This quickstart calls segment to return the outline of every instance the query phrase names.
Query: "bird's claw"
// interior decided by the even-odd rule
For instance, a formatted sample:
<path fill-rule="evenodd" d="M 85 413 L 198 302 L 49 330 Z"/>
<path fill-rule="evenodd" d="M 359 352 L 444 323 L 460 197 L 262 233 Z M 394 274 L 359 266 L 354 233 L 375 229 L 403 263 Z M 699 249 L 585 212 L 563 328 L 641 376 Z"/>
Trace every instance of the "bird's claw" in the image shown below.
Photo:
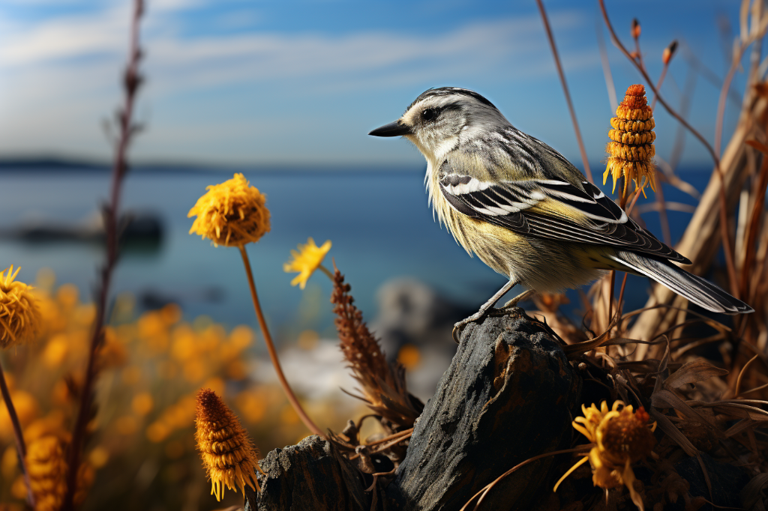
<path fill-rule="evenodd" d="M 487 311 L 485 310 L 481 310 L 476 313 L 470 316 L 459 322 L 455 323 L 452 332 L 452 337 L 454 341 L 458 344 L 460 344 L 460 336 L 461 332 L 465 326 L 480 319 L 484 316 Z"/>

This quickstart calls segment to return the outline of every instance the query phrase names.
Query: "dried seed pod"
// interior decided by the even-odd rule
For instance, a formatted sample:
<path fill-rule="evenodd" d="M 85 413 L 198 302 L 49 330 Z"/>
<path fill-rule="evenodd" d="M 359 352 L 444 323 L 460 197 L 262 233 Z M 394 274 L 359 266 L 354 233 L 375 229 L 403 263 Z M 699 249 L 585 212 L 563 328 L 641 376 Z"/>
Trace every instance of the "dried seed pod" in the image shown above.
<path fill-rule="evenodd" d="M 633 85 L 628 88 L 624 99 L 616 111 L 616 116 L 610 120 L 612 128 L 609 132 L 610 141 L 605 149 L 608 154 L 607 166 L 603 178 L 603 185 L 610 174 L 614 179 L 613 191 L 615 191 L 617 181 L 623 177 L 624 181 L 621 193 L 622 203 L 626 200 L 628 181 L 633 180 L 637 189 L 644 193 L 644 187 L 649 184 L 655 192 L 654 166 L 652 159 L 655 154 L 653 143 L 655 139 L 653 113 L 652 109 L 648 106 L 644 85 Z"/>

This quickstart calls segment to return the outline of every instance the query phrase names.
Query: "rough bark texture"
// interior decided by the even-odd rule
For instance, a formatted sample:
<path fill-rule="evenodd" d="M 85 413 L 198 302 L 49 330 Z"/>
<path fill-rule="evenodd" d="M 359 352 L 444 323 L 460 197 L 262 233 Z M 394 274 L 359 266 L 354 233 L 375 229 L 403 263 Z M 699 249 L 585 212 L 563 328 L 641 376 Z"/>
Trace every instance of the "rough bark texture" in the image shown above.
<path fill-rule="evenodd" d="M 246 495 L 245 511 L 319 511 L 323 510 L 354 511 L 368 509 L 370 496 L 365 493 L 361 476 L 351 463 L 330 447 L 330 444 L 316 435 L 312 435 L 302 440 L 299 444 L 271 451 L 261 462 L 261 467 L 270 477 L 258 476 L 263 491 L 257 495 L 248 488 Z"/>
<path fill-rule="evenodd" d="M 458 510 L 477 492 L 510 468 L 536 455 L 567 447 L 571 439 L 571 410 L 576 406 L 581 384 L 548 327 L 529 318 L 518 308 L 507 316 L 488 316 L 481 323 L 468 325 L 462 335 L 461 343 L 450 367 L 442 377 L 436 394 L 427 404 L 417 424 L 405 459 L 398 469 L 397 476 L 387 489 L 388 509 L 421 510 Z M 483 509 L 523 509 L 530 505 L 539 489 L 552 490 L 545 483 L 553 458 L 544 458 L 521 469 L 504 479 L 485 499 Z"/>
<path fill-rule="evenodd" d="M 427 404 L 417 423 L 405 458 L 389 486 L 377 495 L 377 510 L 458 510 L 477 492 L 512 467 L 534 456 L 569 446 L 572 437 L 571 412 L 576 408 L 581 385 L 550 329 L 517 309 L 506 316 L 490 315 L 479 323 L 467 325 L 451 366 L 442 377 L 435 395 Z M 317 437 L 309 437 L 298 445 L 270 452 L 261 465 L 270 477 L 259 476 L 264 491 L 257 496 L 249 492 L 247 510 L 367 510 L 371 508 L 371 494 L 364 491 L 365 484 L 353 465 Z M 482 509 L 528 509 L 540 491 L 551 492 L 550 456 L 523 467 L 503 480 L 485 499 Z"/>

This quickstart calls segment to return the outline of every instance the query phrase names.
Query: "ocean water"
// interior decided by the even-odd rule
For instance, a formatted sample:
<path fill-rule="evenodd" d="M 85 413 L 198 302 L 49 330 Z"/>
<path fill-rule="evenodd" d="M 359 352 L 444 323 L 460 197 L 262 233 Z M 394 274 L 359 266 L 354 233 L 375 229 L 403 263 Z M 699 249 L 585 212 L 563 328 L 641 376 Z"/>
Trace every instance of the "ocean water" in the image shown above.
<path fill-rule="evenodd" d="M 369 321 L 377 315 L 377 290 L 392 278 L 411 277 L 426 283 L 442 296 L 468 309 L 476 308 L 505 282 L 476 258 L 470 258 L 445 229 L 437 225 L 428 206 L 423 183 L 423 171 L 392 170 L 388 171 L 245 171 L 246 178 L 266 195 L 272 218 L 272 231 L 248 249 L 261 302 L 270 324 L 285 337 L 307 328 L 329 334 L 333 332 L 329 280 L 318 271 L 304 291 L 290 285 L 293 274 L 283 273 L 282 264 L 289 259 L 291 250 L 312 236 L 319 245 L 329 238 L 334 243 L 325 264 L 330 268 L 332 257 L 351 285 L 357 303 Z M 126 250 L 118 263 L 112 293 L 130 292 L 137 297 L 139 308 L 171 300 L 180 304 L 188 320 L 204 314 L 228 326 L 243 324 L 256 325 L 240 256 L 237 249 L 211 246 L 210 242 L 187 233 L 193 221 L 186 214 L 208 185 L 228 180 L 233 172 L 159 169 L 142 168 L 127 175 L 121 209 L 155 213 L 164 225 L 164 236 L 159 246 Z M 4 168 L 0 174 L 0 231 L 30 222 L 73 224 L 94 217 L 107 196 L 110 173 L 92 170 Z M 58 282 L 78 285 L 84 298 L 89 299 L 104 252 L 98 243 L 68 242 L 32 242 L 0 237 L 0 269 L 12 264 L 22 267 L 19 279 L 31 283 L 40 268 L 53 268 Z M 673 242 L 680 236 L 689 217 L 687 213 L 671 212 Z M 709 178 L 706 172 L 687 172 L 681 176 L 701 190 Z M 639 278 L 628 306 L 644 303 L 646 285 Z M 650 229 L 661 238 L 657 213 L 643 215 Z M 669 188 L 666 200 L 694 203 L 694 199 Z M 578 297 L 573 293 L 570 314 L 578 315 Z"/>

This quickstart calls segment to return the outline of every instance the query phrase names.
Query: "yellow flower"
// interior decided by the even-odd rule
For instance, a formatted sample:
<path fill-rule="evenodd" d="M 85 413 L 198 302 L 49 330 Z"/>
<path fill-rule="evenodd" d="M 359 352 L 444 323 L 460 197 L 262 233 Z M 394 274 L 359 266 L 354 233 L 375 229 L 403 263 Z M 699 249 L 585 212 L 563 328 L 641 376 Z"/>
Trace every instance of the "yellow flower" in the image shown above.
<path fill-rule="evenodd" d="M 0 272 L 0 348 L 4 348 L 30 340 L 35 339 L 39 332 L 42 320 L 37 300 L 31 294 L 32 287 L 14 280 L 18 274 L 20 267 L 14 273 L 12 265 L 10 268 Z"/>
<path fill-rule="evenodd" d="M 212 492 L 220 502 L 226 487 L 235 491 L 244 490 L 246 483 L 255 490 L 260 491 L 255 471 L 258 470 L 264 474 L 258 463 L 258 453 L 234 414 L 211 389 L 202 389 L 197 395 L 196 426 L 196 443 L 212 486 Z"/>
<path fill-rule="evenodd" d="M 325 256 L 332 246 L 331 241 L 327 240 L 321 247 L 317 247 L 313 238 L 309 238 L 306 245 L 298 245 L 299 251 L 292 250 L 291 252 L 293 259 L 284 264 L 283 268 L 285 272 L 300 272 L 290 283 L 294 286 L 299 284 L 301 289 L 305 289 L 306 283 L 309 278 L 318 268 L 321 264 Z"/>
<path fill-rule="evenodd" d="M 605 149 L 609 156 L 603 178 L 603 185 L 610 174 L 613 178 L 613 193 L 619 178 L 624 177 L 622 197 L 626 197 L 628 184 L 630 180 L 634 181 L 636 187 L 644 194 L 644 187 L 649 184 L 654 192 L 656 187 L 654 177 L 655 169 L 652 160 L 655 154 L 653 143 L 655 139 L 653 113 L 646 100 L 644 85 L 633 85 L 628 88 L 624 100 L 618 107 L 616 111 L 616 116 L 611 119 L 612 128 L 609 132 L 610 141 Z"/>
<path fill-rule="evenodd" d="M 214 245 L 235 246 L 242 246 L 247 243 L 257 241 L 270 230 L 270 213 L 265 205 L 266 197 L 256 188 L 251 186 L 242 174 L 237 173 L 232 179 L 220 184 L 207 186 L 207 191 L 189 212 L 188 217 L 197 216 L 189 232 L 211 239 Z"/>
<path fill-rule="evenodd" d="M 584 416 L 576 418 L 572 424 L 574 428 L 585 436 L 594 446 L 590 451 L 588 456 L 576 463 L 557 483 L 555 490 L 566 477 L 587 460 L 591 463 L 593 474 L 593 482 L 595 486 L 608 489 L 624 485 L 629 489 L 631 497 L 636 506 L 642 511 L 644 508 L 641 496 L 634 489 L 635 476 L 630 464 L 650 455 L 655 442 L 652 432 L 657 424 L 648 425 L 649 415 L 641 406 L 634 414 L 632 405 L 627 406 L 621 401 L 616 401 L 609 411 L 606 401 L 602 401 L 600 410 L 593 404 L 588 408 L 582 405 Z"/>

